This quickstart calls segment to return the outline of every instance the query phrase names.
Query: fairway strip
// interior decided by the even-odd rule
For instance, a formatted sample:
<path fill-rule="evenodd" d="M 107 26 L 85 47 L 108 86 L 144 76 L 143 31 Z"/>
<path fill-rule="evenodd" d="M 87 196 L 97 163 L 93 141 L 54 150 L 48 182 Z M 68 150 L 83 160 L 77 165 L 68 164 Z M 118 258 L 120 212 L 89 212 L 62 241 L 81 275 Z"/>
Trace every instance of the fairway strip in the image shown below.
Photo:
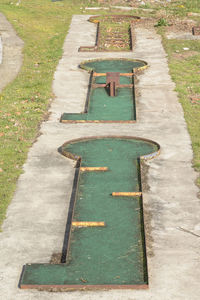
<path fill-rule="evenodd" d="M 90 22 L 97 24 L 97 35 L 96 42 L 94 46 L 81 46 L 79 49 L 80 52 L 103 51 L 129 51 L 133 50 L 134 42 L 134 29 L 135 23 L 139 21 L 140 17 L 129 15 L 107 15 L 103 16 L 93 16 L 89 18 Z"/>
<path fill-rule="evenodd" d="M 45 288 L 69 289 L 124 288 L 147 288 L 148 282 L 147 261 L 146 257 L 142 193 L 138 189 L 141 179 L 140 157 L 158 152 L 160 147 L 154 141 L 138 138 L 121 136 L 117 137 L 109 136 L 104 137 L 98 136 L 69 141 L 60 148 L 61 153 L 67 157 L 78 162 L 79 166 L 98 165 L 104 165 L 108 167 L 81 167 L 76 169 L 70 204 L 70 211 L 68 215 L 64 244 L 61 260 L 55 264 L 46 263 L 25 264 L 20 280 L 20 288 Z M 92 170 L 108 168 L 110 172 L 80 172 L 81 168 Z M 136 192 L 111 192 L 124 190 Z M 122 198 L 129 201 L 122 201 Z M 115 198 L 111 196 L 120 196 Z"/>
<path fill-rule="evenodd" d="M 86 100 L 84 111 L 77 113 L 66 113 L 62 114 L 60 121 L 64 123 L 131 123 L 136 123 L 136 110 L 134 77 L 137 71 L 147 67 L 147 63 L 145 61 L 132 59 L 96 59 L 81 63 L 80 67 L 85 70 L 89 71 L 91 73 L 88 93 Z"/>

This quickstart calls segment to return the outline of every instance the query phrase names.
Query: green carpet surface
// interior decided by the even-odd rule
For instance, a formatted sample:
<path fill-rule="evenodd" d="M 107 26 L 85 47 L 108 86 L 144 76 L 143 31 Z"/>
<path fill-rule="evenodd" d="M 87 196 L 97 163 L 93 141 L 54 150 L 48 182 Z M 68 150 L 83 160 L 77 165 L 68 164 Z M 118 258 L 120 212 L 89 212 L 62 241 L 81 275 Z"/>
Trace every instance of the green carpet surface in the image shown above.
<path fill-rule="evenodd" d="M 106 227 L 72 228 L 70 239 L 70 245 L 66 264 L 31 264 L 25 266 L 20 285 L 81 285 L 85 286 L 90 285 L 142 285 L 148 283 L 145 248 L 144 241 L 142 201 L 142 197 L 117 197 L 111 196 L 112 192 L 136 192 L 141 191 L 140 184 L 140 168 L 139 157 L 151 154 L 154 156 L 158 150 L 158 145 L 152 142 L 139 139 L 127 138 L 98 138 L 71 142 L 62 146 L 62 152 L 67 156 L 76 159 L 81 158 L 81 167 L 108 167 L 108 171 L 102 172 L 85 172 L 79 171 L 79 177 L 74 208 L 74 212 L 73 221 L 90 221 L 105 222 Z"/>
<path fill-rule="evenodd" d="M 91 71 L 93 70 L 94 71 L 98 73 L 114 72 L 127 73 L 132 73 L 133 71 L 134 70 L 139 69 L 147 65 L 147 63 L 146 62 L 141 60 L 123 59 L 103 59 L 105 60 L 98 59 L 97 60 L 93 60 L 87 61 L 81 64 L 81 68 Z"/>
<path fill-rule="evenodd" d="M 92 85 L 89 88 L 89 92 L 88 103 L 87 107 L 83 113 L 64 113 L 61 118 L 61 122 L 72 121 L 135 121 L 136 119 L 135 95 L 134 90 L 134 81 L 132 76 L 126 77 L 120 75 L 120 84 L 133 84 L 133 88 L 127 87 L 117 88 L 117 95 L 114 97 L 110 97 L 107 89 L 103 87 L 94 88 Z M 119 59 L 117 60 L 112 59 L 108 60 L 101 60 L 89 61 L 81 64 L 81 68 L 89 71 L 93 71 L 97 73 L 115 72 L 126 73 L 132 73 L 136 69 L 141 68 L 146 66 L 146 63 L 142 61 Z M 92 78 L 92 83 L 99 84 L 106 84 L 106 76 L 100 76 Z"/>

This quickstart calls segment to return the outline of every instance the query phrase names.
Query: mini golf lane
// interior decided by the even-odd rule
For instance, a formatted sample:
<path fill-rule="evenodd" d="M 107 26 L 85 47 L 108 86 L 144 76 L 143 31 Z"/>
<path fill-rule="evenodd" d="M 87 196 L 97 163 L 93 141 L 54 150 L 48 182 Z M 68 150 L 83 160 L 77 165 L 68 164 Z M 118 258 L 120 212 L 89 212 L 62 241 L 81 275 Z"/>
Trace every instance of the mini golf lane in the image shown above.
<path fill-rule="evenodd" d="M 27 264 L 23 269 L 20 284 L 20 288 L 58 288 L 74 289 L 101 288 L 148 288 L 147 264 L 146 259 L 143 216 L 140 168 L 140 159 L 151 159 L 159 153 L 159 145 L 152 141 L 129 137 L 93 137 L 95 138 L 82 139 L 71 141 L 63 145 L 60 150 L 63 155 L 77 161 L 77 168 L 72 195 L 67 224 L 64 249 L 62 260 L 67 263 L 53 264 Z"/>
<path fill-rule="evenodd" d="M 97 32 L 96 45 L 94 46 L 79 47 L 79 51 L 129 51 L 133 49 L 134 43 L 134 27 L 135 23 L 139 21 L 140 17 L 129 15 L 105 15 L 103 16 L 93 16 L 89 18 L 90 22 L 97 24 Z"/>
<path fill-rule="evenodd" d="M 61 122 L 65 123 L 98 122 L 109 122 L 134 123 L 136 119 L 135 94 L 134 89 L 134 72 L 143 69 L 147 67 L 147 63 L 139 60 L 117 59 L 107 59 L 105 60 L 95 60 L 86 62 L 80 65 L 82 68 L 91 72 L 91 78 L 89 86 L 88 98 L 86 102 L 84 113 L 73 113 L 75 114 L 64 113 L 61 118 Z M 116 86 L 116 96 L 110 96 L 109 88 L 109 84 L 106 80 L 109 72 L 111 76 L 117 72 L 119 75 L 119 82 Z"/>

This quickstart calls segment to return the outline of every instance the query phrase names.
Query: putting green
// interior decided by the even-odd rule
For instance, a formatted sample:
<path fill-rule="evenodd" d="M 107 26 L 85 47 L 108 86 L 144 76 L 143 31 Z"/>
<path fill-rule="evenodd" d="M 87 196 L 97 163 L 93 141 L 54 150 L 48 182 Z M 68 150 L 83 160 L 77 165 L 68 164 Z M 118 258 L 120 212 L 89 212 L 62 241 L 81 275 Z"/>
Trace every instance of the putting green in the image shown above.
<path fill-rule="evenodd" d="M 114 72 L 127 73 L 131 73 L 133 70 L 142 68 L 148 65 L 147 64 L 146 62 L 141 60 L 125 59 L 106 59 L 102 60 L 98 59 L 97 60 L 93 60 L 87 61 L 82 64 L 81 63 L 81 68 L 85 69 L 89 71 L 93 71 L 92 70 L 98 73 Z"/>
<path fill-rule="evenodd" d="M 85 288 L 103 288 L 107 287 L 118 288 L 143 288 L 147 286 L 148 282 L 144 236 L 143 212 L 140 179 L 140 157 L 146 158 L 152 158 L 158 154 L 159 147 L 155 142 L 128 137 L 105 137 L 103 138 L 94 138 L 71 141 L 61 147 L 62 154 L 72 159 L 79 161 L 80 165 L 76 185 L 76 194 L 72 201 L 70 208 L 73 208 L 72 222 L 104 222 L 106 226 L 98 227 L 78 227 L 70 225 L 70 233 L 67 237 L 69 246 L 66 263 L 58 264 L 29 264 L 25 266 L 21 279 L 20 288 L 60 287 L 80 289 Z M 112 192 L 135 193 L 135 196 L 113 196 Z M 88 171 L 83 168 L 100 167 L 108 169 L 103 171 Z"/>
<path fill-rule="evenodd" d="M 98 87 L 98 84 L 106 84 L 106 76 L 92 76 L 91 84 L 89 87 L 89 94 L 84 113 L 77 114 L 69 113 L 64 113 L 61 118 L 61 122 L 96 122 L 94 121 L 103 122 L 135 122 L 136 118 L 135 96 L 134 89 L 134 80 L 132 75 L 123 76 L 122 74 L 132 74 L 135 70 L 144 68 L 147 64 L 143 61 L 120 59 L 108 59 L 106 60 L 99 60 L 89 61 L 81 64 L 81 68 L 93 72 L 100 74 L 104 74 L 108 72 L 118 72 L 121 74 L 120 79 L 120 85 L 130 85 L 128 86 L 121 86 L 117 88 L 117 95 L 114 97 L 110 97 L 109 93 L 105 87 Z"/>

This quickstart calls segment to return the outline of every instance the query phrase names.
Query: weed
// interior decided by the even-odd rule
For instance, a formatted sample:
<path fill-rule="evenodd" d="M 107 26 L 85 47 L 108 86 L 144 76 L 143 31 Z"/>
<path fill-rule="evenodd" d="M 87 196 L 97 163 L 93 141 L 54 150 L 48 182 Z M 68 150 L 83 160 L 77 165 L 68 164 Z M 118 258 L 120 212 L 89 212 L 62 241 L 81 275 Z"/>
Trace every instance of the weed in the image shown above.
<path fill-rule="evenodd" d="M 160 18 L 155 26 L 155 27 L 168 26 L 169 25 L 166 19 L 164 18 Z"/>

